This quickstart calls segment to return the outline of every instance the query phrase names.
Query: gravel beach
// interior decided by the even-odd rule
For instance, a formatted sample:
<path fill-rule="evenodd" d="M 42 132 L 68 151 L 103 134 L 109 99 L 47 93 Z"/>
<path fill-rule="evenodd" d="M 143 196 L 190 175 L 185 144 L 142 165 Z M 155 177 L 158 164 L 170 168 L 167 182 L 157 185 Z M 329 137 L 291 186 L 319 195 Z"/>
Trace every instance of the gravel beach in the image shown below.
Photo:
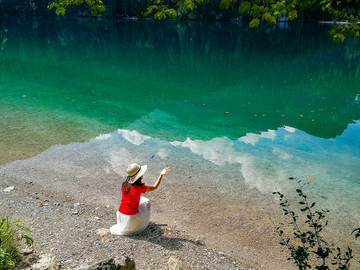
<path fill-rule="evenodd" d="M 172 196 L 170 190 L 161 195 L 155 192 L 150 196 L 153 206 L 152 221 L 146 230 L 139 235 L 128 237 L 114 236 L 107 233 L 107 229 L 116 222 L 116 207 L 99 203 L 99 198 L 94 198 L 93 203 L 89 200 L 84 200 L 85 197 L 94 195 L 85 190 L 77 192 L 79 196 L 64 192 L 60 192 L 53 188 L 39 186 L 31 181 L 18 180 L 3 174 L 0 178 L 0 209 L 1 215 L 22 220 L 22 225 L 31 228 L 31 235 L 34 240 L 33 250 L 37 255 L 48 254 L 54 255 L 61 264 L 61 269 L 77 269 L 101 261 L 122 256 L 128 257 L 136 263 L 136 269 L 168 269 L 169 259 L 175 257 L 188 269 L 291 269 L 291 266 L 278 260 L 275 256 L 286 258 L 286 254 L 276 248 L 267 251 L 271 242 L 278 243 L 267 237 L 263 237 L 252 228 L 243 228 L 244 233 L 239 237 L 238 233 L 231 237 L 232 232 L 228 231 L 229 225 L 226 221 L 223 225 L 216 223 L 216 217 L 212 219 L 212 224 L 205 224 L 197 206 L 204 207 L 204 201 L 198 196 L 198 203 L 189 210 L 189 203 L 185 197 L 180 208 L 170 206 L 181 202 L 174 200 L 169 200 L 169 197 L 180 198 Z M 9 192 L 3 192 L 4 189 L 11 186 L 15 188 Z M 199 214 L 198 220 L 191 218 Z M 100 229 L 106 232 L 98 234 Z M 183 207 L 183 212 L 176 210 Z M 207 204 L 206 209 L 212 209 Z M 268 241 L 266 246 L 263 241 Z"/>
<path fill-rule="evenodd" d="M 241 264 L 234 258 L 225 254 L 219 250 L 207 247 L 201 238 L 194 238 L 184 232 L 166 224 L 159 224 L 152 222 L 144 232 L 136 236 L 126 237 L 113 236 L 106 234 L 101 236 L 95 232 L 102 228 L 108 228 L 115 220 L 114 215 L 115 209 L 108 206 L 100 205 L 83 204 L 74 198 L 58 192 L 42 188 L 30 183 L 25 183 L 1 176 L 1 190 L 11 185 L 16 188 L 9 192 L 1 192 L 0 201 L 1 214 L 16 219 L 22 219 L 22 225 L 29 227 L 34 241 L 34 251 L 38 254 L 53 254 L 61 263 L 62 269 L 75 269 L 104 260 L 121 256 L 126 256 L 135 261 L 136 269 L 167 269 L 167 262 L 171 256 L 177 257 L 187 265 L 189 269 L 250 269 Z"/>

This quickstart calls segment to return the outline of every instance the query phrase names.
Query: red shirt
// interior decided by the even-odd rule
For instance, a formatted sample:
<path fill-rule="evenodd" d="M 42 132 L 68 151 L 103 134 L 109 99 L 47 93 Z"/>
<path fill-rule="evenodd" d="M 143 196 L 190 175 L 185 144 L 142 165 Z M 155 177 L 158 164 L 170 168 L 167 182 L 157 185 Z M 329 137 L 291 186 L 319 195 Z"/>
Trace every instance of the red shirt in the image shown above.
<path fill-rule="evenodd" d="M 145 193 L 148 187 L 149 186 L 143 185 L 132 185 L 128 193 L 124 194 L 124 188 L 122 188 L 122 194 L 121 203 L 119 208 L 119 212 L 126 215 L 136 215 L 138 211 L 140 201 L 140 197 L 142 193 Z"/>

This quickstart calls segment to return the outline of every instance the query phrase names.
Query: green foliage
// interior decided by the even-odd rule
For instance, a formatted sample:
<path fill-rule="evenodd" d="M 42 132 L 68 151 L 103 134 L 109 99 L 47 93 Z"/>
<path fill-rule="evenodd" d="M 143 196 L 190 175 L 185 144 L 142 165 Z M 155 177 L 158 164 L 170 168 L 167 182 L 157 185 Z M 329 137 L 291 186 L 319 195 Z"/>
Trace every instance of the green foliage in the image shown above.
<path fill-rule="evenodd" d="M 145 17 L 149 16 L 150 14 L 154 13 L 154 19 L 162 20 L 163 19 L 176 19 L 177 17 L 177 13 L 175 9 L 167 7 L 169 5 L 165 5 L 164 1 L 160 0 L 153 0 L 153 5 L 149 7 L 143 12 L 142 16 Z M 192 3 L 184 3 L 190 7 L 187 8 L 192 8 L 194 4 L 189 0 L 188 1 Z"/>
<path fill-rule="evenodd" d="M 298 179 L 298 189 L 296 189 L 297 194 L 300 198 L 299 204 L 300 208 L 300 214 L 297 214 L 292 208 L 290 203 L 281 192 L 273 192 L 273 194 L 278 195 L 280 204 L 285 216 L 288 216 L 290 220 L 289 225 L 291 225 L 293 232 L 292 239 L 283 232 L 285 231 L 276 225 L 276 231 L 281 239 L 280 244 L 287 247 L 290 252 L 289 260 L 293 260 L 296 266 L 301 270 L 311 269 L 328 270 L 332 266 L 338 269 L 350 269 L 351 263 L 354 261 L 360 265 L 359 261 L 355 260 L 350 247 L 344 252 L 341 248 L 335 246 L 334 244 L 330 245 L 323 238 L 321 233 L 328 224 L 328 220 L 326 220 L 326 214 L 330 210 L 315 210 L 316 202 L 308 202 L 308 196 L 303 192 L 304 184 Z M 356 228 L 353 232 L 356 238 L 360 236 L 360 228 Z M 302 214 L 305 218 L 305 224 L 300 224 L 299 219 Z M 294 180 L 294 178 L 289 179 Z"/>
<path fill-rule="evenodd" d="M 219 6 L 220 10 L 224 10 L 228 9 L 233 6 L 237 3 L 237 0 L 221 0 L 219 4 Z"/>
<path fill-rule="evenodd" d="M 333 41 L 335 44 L 339 44 L 343 43 L 345 39 L 345 35 L 341 33 L 337 33 L 339 34 L 335 34 L 333 37 Z"/>
<path fill-rule="evenodd" d="M 262 17 L 263 20 L 269 25 L 276 25 L 276 18 L 269 13 L 267 11 Z"/>
<path fill-rule="evenodd" d="M 15 264 L 11 258 L 9 253 L 8 253 L 4 250 L 1 247 L 0 249 L 0 270 L 4 269 L 8 269 L 14 267 L 15 265 Z"/>
<path fill-rule="evenodd" d="M 0 270 L 5 269 L 9 269 L 13 268 L 20 258 L 20 255 L 18 250 L 19 240 L 24 239 L 26 245 L 30 245 L 34 242 L 31 237 L 25 234 L 20 234 L 20 232 L 29 232 L 30 230 L 20 225 L 21 220 L 11 221 L 7 218 L 2 218 L 0 222 Z"/>
<path fill-rule="evenodd" d="M 173 9 L 168 8 L 168 6 L 164 4 L 164 2 L 160 0 L 155 0 L 154 2 L 153 0 L 153 5 L 146 9 L 143 13 L 143 17 L 146 17 L 151 14 L 154 13 L 154 19 L 156 19 L 160 20 L 169 18 L 170 19 L 175 19 L 177 18 L 177 14 L 175 10 Z"/>
<path fill-rule="evenodd" d="M 275 25 L 278 19 L 286 18 L 291 21 L 298 19 L 298 11 L 305 10 L 320 10 L 326 13 L 333 15 L 334 23 L 335 23 L 329 34 L 332 38 L 334 43 L 339 44 L 344 42 L 346 37 L 345 34 L 349 34 L 353 37 L 360 37 L 360 28 L 359 24 L 360 20 L 360 0 L 348 0 L 344 1 L 330 0 L 313 1 L 309 0 L 291 0 L 283 1 L 267 0 L 263 1 L 255 0 L 249 0 L 243 2 L 239 7 L 239 14 L 248 14 L 252 20 L 250 23 L 250 28 L 253 28 L 254 24 L 254 19 L 256 18 L 270 26 Z M 334 22 L 344 21 L 346 23 L 338 24 Z"/>
<path fill-rule="evenodd" d="M 194 11 L 195 7 L 195 3 L 194 5 L 193 1 L 189 0 L 185 0 L 183 3 L 184 8 L 188 11 L 192 11 L 190 12 Z"/>
<path fill-rule="evenodd" d="M 66 9 L 69 6 L 73 5 L 77 6 L 85 4 L 89 7 L 92 15 L 97 16 L 102 15 L 105 11 L 105 7 L 104 3 L 100 0 L 54 0 L 54 2 L 50 3 L 49 2 L 48 9 L 54 9 L 55 7 L 55 13 L 58 15 L 65 15 Z"/>
<path fill-rule="evenodd" d="M 250 12 L 251 8 L 251 3 L 247 1 L 244 1 L 239 7 L 239 14 L 248 13 Z"/>
<path fill-rule="evenodd" d="M 349 34 L 353 37 L 360 37 L 360 28 L 359 24 L 360 18 L 360 0 L 348 0 L 344 1 L 332 0 L 277 0 L 248 0 L 244 1 L 230 0 L 220 0 L 219 5 L 219 10 L 226 10 L 237 5 L 239 14 L 243 15 L 247 15 L 251 18 L 249 25 L 250 28 L 258 28 L 262 21 L 263 22 L 270 26 L 276 25 L 279 19 L 286 19 L 292 21 L 298 19 L 298 12 L 304 10 L 320 10 L 328 14 L 332 14 L 334 17 L 334 22 L 339 21 L 347 21 L 347 24 L 335 24 L 329 34 L 331 36 L 334 43 L 339 44 L 344 42 L 346 38 L 346 34 Z M 205 2 L 202 0 L 175 0 L 176 3 L 174 13 L 175 13 L 182 8 L 189 12 L 193 12 L 196 8 L 196 5 L 201 5 Z M 153 14 L 156 19 L 163 19 L 167 17 L 163 15 L 159 16 L 158 12 Z M 144 13 L 144 16 L 148 16 L 155 11 L 153 8 Z M 154 5 L 160 5 L 160 3 L 156 4 L 155 2 L 160 2 L 159 0 L 155 0 Z"/>
<path fill-rule="evenodd" d="M 346 24 L 338 24 L 334 25 L 330 31 L 329 30 L 329 35 L 332 36 L 333 40 L 334 43 L 339 44 L 344 42 L 345 38 L 345 34 L 347 33 L 354 37 L 358 37 L 360 36 L 360 32 L 359 34 L 360 27 L 359 24 L 353 21 L 353 22 Z"/>
<path fill-rule="evenodd" d="M 354 37 L 360 37 L 360 0 L 259 0 L 219 0 L 219 10 L 227 10 L 236 6 L 240 15 L 250 16 L 250 28 L 257 28 L 263 22 L 270 26 L 276 25 L 278 20 L 287 20 L 292 21 L 297 19 L 299 11 L 311 11 L 318 10 L 333 16 L 334 26 L 328 33 L 332 38 L 333 42 L 338 44 L 344 42 L 347 35 Z M 156 19 L 172 19 L 177 18 L 179 14 L 186 14 L 194 12 L 198 6 L 208 4 L 211 0 L 150 0 L 150 6 L 141 14 L 145 17 L 152 15 Z M 48 5 L 49 10 L 54 8 L 57 15 L 64 15 L 68 6 L 74 5 L 78 6 L 84 4 L 89 6 L 90 10 L 93 15 L 98 16 L 105 12 L 105 4 L 100 0 L 54 0 Z M 346 22 L 339 24 L 336 22 Z"/>

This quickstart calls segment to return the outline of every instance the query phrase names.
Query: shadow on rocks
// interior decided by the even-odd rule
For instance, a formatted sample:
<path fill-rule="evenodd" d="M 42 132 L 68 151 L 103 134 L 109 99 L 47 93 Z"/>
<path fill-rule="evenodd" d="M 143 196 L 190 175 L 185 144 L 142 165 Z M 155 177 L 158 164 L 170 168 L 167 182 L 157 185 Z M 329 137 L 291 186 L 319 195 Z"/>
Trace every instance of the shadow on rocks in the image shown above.
<path fill-rule="evenodd" d="M 182 248 L 184 241 L 195 245 L 204 245 L 200 240 L 196 241 L 190 240 L 181 236 L 179 232 L 175 230 L 169 229 L 171 228 L 162 229 L 161 226 L 168 226 L 166 225 L 160 225 L 150 222 L 147 228 L 142 232 L 138 234 L 127 237 L 137 240 L 141 240 L 150 242 L 154 244 L 159 245 L 166 249 L 171 250 L 179 250 Z M 168 236 L 165 235 L 167 231 Z"/>

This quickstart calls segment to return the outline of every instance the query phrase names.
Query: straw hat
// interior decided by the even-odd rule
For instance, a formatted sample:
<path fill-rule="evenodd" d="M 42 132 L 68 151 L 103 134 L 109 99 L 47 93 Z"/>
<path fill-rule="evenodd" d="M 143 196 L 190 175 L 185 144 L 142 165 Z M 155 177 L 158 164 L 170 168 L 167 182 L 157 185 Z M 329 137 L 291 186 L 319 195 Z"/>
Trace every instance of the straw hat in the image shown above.
<path fill-rule="evenodd" d="M 147 169 L 147 165 L 145 165 L 141 166 L 135 163 L 133 163 L 128 166 L 127 171 L 129 179 L 128 183 L 132 184 L 136 182 L 136 180 L 137 180 L 145 173 Z"/>

